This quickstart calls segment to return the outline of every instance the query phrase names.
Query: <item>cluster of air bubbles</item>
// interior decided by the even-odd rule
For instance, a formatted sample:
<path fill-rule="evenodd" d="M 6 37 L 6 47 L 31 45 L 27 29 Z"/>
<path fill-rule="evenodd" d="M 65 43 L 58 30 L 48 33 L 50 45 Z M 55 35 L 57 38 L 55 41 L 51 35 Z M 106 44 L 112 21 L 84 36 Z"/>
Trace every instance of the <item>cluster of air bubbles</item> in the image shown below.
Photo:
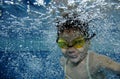
<path fill-rule="evenodd" d="M 39 5 L 40 6 L 41 5 L 45 6 L 44 0 L 34 0 L 37 2 L 34 2 L 34 5 Z"/>
<path fill-rule="evenodd" d="M 118 39 L 120 38 L 115 39 L 118 35 L 118 31 L 117 31 L 119 27 L 119 20 L 118 16 L 120 16 L 119 12 L 120 10 L 120 4 L 119 6 L 120 1 L 118 0 L 119 1 L 107 0 L 108 1 L 104 0 L 80 0 L 82 1 L 78 0 L 65 0 L 65 2 L 63 0 L 61 1 L 58 0 L 53 6 L 54 6 L 55 4 L 54 11 L 56 13 L 56 17 L 55 22 L 56 20 L 56 25 L 61 24 L 67 21 L 68 20 L 67 16 L 71 17 L 75 19 L 79 19 L 84 22 L 88 22 L 89 24 L 89 32 L 91 35 L 95 33 L 96 34 L 96 38 L 95 36 L 93 44 L 97 44 L 99 45 L 98 48 L 93 46 L 94 48 L 95 49 L 100 51 L 100 53 L 103 49 L 104 52 L 110 51 L 108 52 L 119 52 L 119 50 L 114 50 L 117 48 L 112 47 L 112 45 L 110 44 L 112 44 L 117 47 L 118 46 L 119 48 L 120 44 L 116 44 L 118 43 L 114 41 L 120 40 Z M 100 50 L 98 49 L 102 47 L 102 43 L 104 45 L 104 49 L 103 47 L 102 50 Z M 109 42 L 104 40 L 109 39 L 110 39 Z M 74 15 L 75 14 L 78 16 L 74 17 Z M 115 35 L 116 36 L 111 36 L 111 35 Z M 107 50 L 107 46 L 109 46 L 108 48 Z M 69 2 L 66 3 L 66 1 L 67 1 Z M 58 6 L 55 5 L 56 3 Z"/>
<path fill-rule="evenodd" d="M 116 3 L 111 3 L 107 2 L 104 0 L 84 0 L 80 1 L 76 0 L 69 1 L 69 0 L 68 1 L 67 3 L 64 3 L 68 0 L 62 1 L 59 2 L 59 0 L 58 1 L 59 3 L 59 4 L 57 7 L 55 4 L 54 9 L 55 11 L 56 9 L 56 13 L 60 14 L 57 16 L 63 17 L 70 13 L 74 13 L 74 12 L 80 16 L 78 17 L 82 20 L 89 20 L 100 19 L 104 19 L 106 17 L 106 13 L 104 12 L 110 11 L 110 9 L 117 7 L 118 9 L 119 5 Z M 63 5 L 62 3 L 63 1 Z M 57 2 L 56 4 L 58 4 Z"/>
<path fill-rule="evenodd" d="M 0 60 L 1 61 L 3 60 L 2 64 L 3 63 L 7 66 L 11 66 L 10 70 L 13 66 L 14 71 L 18 74 L 22 75 L 24 79 L 39 78 L 45 75 L 50 76 L 56 74 L 56 79 L 60 74 L 61 76 L 61 72 L 58 66 L 56 63 L 58 59 L 59 53 L 61 54 L 59 49 L 57 49 L 56 39 L 55 34 L 56 36 L 56 30 L 54 24 L 57 24 L 58 21 L 60 24 L 65 22 L 69 19 L 73 19 L 75 20 L 79 19 L 83 22 L 88 22 L 89 24 L 89 33 L 94 34 L 92 33 L 96 33 L 96 37 L 93 39 L 92 46 L 93 44 L 92 49 L 94 49 L 100 52 L 106 53 L 108 55 L 113 52 L 118 53 L 120 52 L 120 41 L 119 43 L 120 37 L 119 39 L 120 30 L 119 26 L 120 20 L 119 18 L 120 14 L 120 9 L 119 0 L 114 1 L 110 0 L 68 0 L 68 3 L 67 0 L 53 0 L 53 2 L 50 2 L 49 5 L 45 6 L 45 4 L 42 0 L 38 0 L 33 4 L 34 6 L 31 5 L 29 1 L 33 0 L 29 0 L 27 4 L 27 10 L 25 9 L 23 5 L 19 4 L 19 8 L 18 9 L 23 12 L 17 12 L 18 15 L 19 13 L 23 16 L 24 16 L 24 9 L 28 12 L 28 16 L 22 17 L 18 17 L 14 15 L 13 14 L 12 12 L 6 11 L 4 14 L 4 20 L 1 19 L 0 22 L 1 26 L 0 31 L 0 49 L 4 49 L 5 51 Z M 14 1 L 2 0 L 4 3 L 12 5 L 14 4 Z M 13 6 L 11 11 L 17 8 L 16 6 L 17 5 Z M 23 1 L 21 0 L 17 0 L 20 1 L 16 3 L 16 4 Z M 71 24 L 75 22 L 70 20 Z M 40 8 L 43 8 L 47 10 L 48 11 L 46 11 Z M 8 58 L 8 62 L 6 62 L 6 58 Z M 34 52 L 27 52 L 28 51 L 36 51 Z M 71 18 L 67 18 L 68 15 Z M 8 71 L 12 73 L 12 70 Z M 50 78 L 48 79 L 54 79 L 52 78 L 54 77 Z M 0 15 L 1 17 L 1 13 L 0 11 Z M 12 52 L 8 52 L 8 50 L 10 51 Z M 21 51 L 25 51 L 25 52 L 21 52 Z M 5 62 L 7 63 L 9 64 L 5 64 Z M 43 7 L 40 6 L 42 5 Z M 49 72 L 44 72 L 47 71 Z"/>

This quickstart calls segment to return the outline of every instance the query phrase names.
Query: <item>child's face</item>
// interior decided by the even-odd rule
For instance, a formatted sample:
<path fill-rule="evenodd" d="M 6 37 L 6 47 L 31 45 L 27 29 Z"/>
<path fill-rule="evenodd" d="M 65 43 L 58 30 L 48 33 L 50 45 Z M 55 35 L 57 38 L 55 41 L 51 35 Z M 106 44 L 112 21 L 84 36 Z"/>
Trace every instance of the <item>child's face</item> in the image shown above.
<path fill-rule="evenodd" d="M 63 30 L 65 31 L 62 33 L 61 32 L 58 40 L 58 44 L 59 46 L 62 50 L 63 55 L 66 57 L 73 63 L 81 62 L 87 55 L 87 53 L 89 45 L 89 41 L 86 41 L 81 35 L 79 31 L 80 30 L 76 30 L 71 29 L 67 30 Z"/>

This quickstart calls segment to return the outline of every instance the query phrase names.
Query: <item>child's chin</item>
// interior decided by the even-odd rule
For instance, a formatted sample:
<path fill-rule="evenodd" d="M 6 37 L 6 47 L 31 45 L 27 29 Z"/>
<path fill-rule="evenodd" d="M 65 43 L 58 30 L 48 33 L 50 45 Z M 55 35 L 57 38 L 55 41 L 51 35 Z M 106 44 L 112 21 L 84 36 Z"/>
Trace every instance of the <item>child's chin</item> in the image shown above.
<path fill-rule="evenodd" d="M 73 59 L 71 59 L 69 60 L 73 63 L 75 63 L 79 62 L 79 59 L 77 58 Z"/>

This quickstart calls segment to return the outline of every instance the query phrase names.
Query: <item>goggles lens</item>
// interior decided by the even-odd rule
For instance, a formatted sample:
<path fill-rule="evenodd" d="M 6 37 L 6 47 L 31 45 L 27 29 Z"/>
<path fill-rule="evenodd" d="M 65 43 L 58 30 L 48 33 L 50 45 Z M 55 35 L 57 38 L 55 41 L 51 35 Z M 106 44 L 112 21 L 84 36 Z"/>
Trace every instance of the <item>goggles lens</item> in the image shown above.
<path fill-rule="evenodd" d="M 85 43 L 85 39 L 81 37 L 75 39 L 70 43 L 72 43 L 72 47 L 79 48 L 83 47 Z M 66 48 L 70 47 L 69 43 L 65 40 L 61 38 L 59 38 L 57 44 L 58 42 L 58 46 L 61 48 Z"/>
<path fill-rule="evenodd" d="M 67 41 L 63 40 L 65 39 L 59 38 L 57 44 L 58 42 L 58 46 L 61 48 L 67 48 L 68 46 L 67 45 Z"/>

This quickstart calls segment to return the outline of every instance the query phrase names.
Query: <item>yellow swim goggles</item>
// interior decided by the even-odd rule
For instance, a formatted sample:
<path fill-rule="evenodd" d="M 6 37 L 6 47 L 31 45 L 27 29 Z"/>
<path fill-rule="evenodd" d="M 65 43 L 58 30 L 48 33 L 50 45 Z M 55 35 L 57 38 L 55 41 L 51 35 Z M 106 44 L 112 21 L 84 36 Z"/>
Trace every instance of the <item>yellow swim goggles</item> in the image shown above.
<path fill-rule="evenodd" d="M 65 40 L 62 38 L 58 38 L 57 42 L 59 47 L 62 48 L 66 49 L 67 48 L 71 47 L 80 48 L 84 46 L 85 44 L 85 39 L 83 37 L 79 37 L 75 39 L 71 42 L 71 45 Z"/>

